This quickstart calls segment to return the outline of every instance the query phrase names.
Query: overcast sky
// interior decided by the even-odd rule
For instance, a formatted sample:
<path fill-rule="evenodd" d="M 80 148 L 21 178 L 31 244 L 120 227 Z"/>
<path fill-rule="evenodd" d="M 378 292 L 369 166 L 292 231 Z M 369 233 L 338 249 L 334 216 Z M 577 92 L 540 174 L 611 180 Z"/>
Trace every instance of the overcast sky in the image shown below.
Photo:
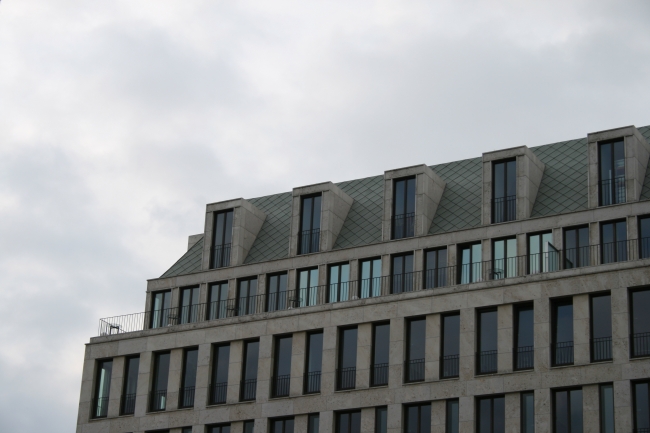
<path fill-rule="evenodd" d="M 588 132 L 629 125 L 650 125 L 650 1 L 565 0 L 314 2 L 169 1 L 5 0 L 0 3 L 0 324 L 0 432 L 74 432 L 85 343 L 96 334 L 98 318 L 143 311 L 147 278 L 159 277 L 186 249 L 188 235 L 203 232 L 205 203 L 240 197 L 256 197 L 322 181 L 340 181 L 380 174 L 385 170 L 422 163 L 432 164 L 480 156 L 484 151 L 523 145 L 534 146 L 586 136 Z"/>

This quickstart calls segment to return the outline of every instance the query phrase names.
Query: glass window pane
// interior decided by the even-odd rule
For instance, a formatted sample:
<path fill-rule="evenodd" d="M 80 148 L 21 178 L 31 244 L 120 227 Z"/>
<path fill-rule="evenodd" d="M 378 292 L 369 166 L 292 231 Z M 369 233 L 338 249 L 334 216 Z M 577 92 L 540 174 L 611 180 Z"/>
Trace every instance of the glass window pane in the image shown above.
<path fill-rule="evenodd" d="M 385 323 L 376 325 L 374 326 L 374 339 L 373 356 L 374 364 L 388 364 L 389 360 L 390 338 L 390 323 Z"/>
<path fill-rule="evenodd" d="M 568 391 L 555 391 L 555 405 L 554 409 L 555 423 L 555 433 L 569 433 L 569 407 Z"/>
<path fill-rule="evenodd" d="M 443 317 L 443 356 L 459 355 L 460 322 L 460 314 L 455 314 L 453 315 L 448 315 Z"/>
<path fill-rule="evenodd" d="M 345 368 L 356 367 L 357 347 L 357 327 L 342 330 L 340 334 L 340 348 L 341 352 L 340 357 L 340 368 Z"/>
<path fill-rule="evenodd" d="M 483 311 L 479 312 L 479 332 L 480 336 L 479 345 L 479 352 L 492 351 L 497 350 L 497 330 L 498 326 L 497 321 L 497 310 L 491 310 L 489 311 Z"/>
<path fill-rule="evenodd" d="M 501 198 L 505 197 L 506 193 L 505 178 L 506 172 L 505 168 L 506 168 L 504 163 L 497 163 L 493 165 L 494 169 L 494 198 Z"/>
<path fill-rule="evenodd" d="M 277 376 L 285 376 L 291 374 L 291 365 L 292 343 L 292 339 L 291 335 L 286 337 L 281 337 L 276 339 L 275 374 Z"/>
<path fill-rule="evenodd" d="M 308 417 L 308 432 L 306 433 L 319 433 L 319 414 L 310 414 Z"/>
<path fill-rule="evenodd" d="M 251 342 L 246 342 L 245 347 L 244 377 L 243 380 L 250 380 L 257 379 L 258 367 L 259 341 L 249 341 Z"/>
<path fill-rule="evenodd" d="M 445 433 L 459 433 L 459 400 L 448 400 L 446 403 L 446 428 Z"/>
<path fill-rule="evenodd" d="M 526 306 L 517 308 L 517 330 L 516 341 L 517 347 L 525 347 L 534 346 L 534 311 L 532 306 Z"/>
<path fill-rule="evenodd" d="M 599 338 L 612 337 L 611 306 L 611 295 L 600 295 L 591 297 L 592 305 L 591 317 L 592 325 L 592 338 L 596 339 Z"/>
<path fill-rule="evenodd" d="M 650 311 L 650 290 L 641 290 L 632 292 L 632 301 L 631 305 L 632 311 L 632 328 L 633 334 L 650 333 L 650 314 L 647 312 Z"/>
<path fill-rule="evenodd" d="M 215 361 L 213 367 L 213 384 L 227 383 L 228 379 L 228 371 L 230 355 L 230 345 L 223 345 L 215 347 Z"/>
<path fill-rule="evenodd" d="M 254 433 L 254 421 L 246 421 L 244 424 L 244 433 Z"/>
<path fill-rule="evenodd" d="M 426 321 L 423 317 L 422 319 L 416 319 L 408 321 L 408 336 L 407 359 L 408 361 L 423 359 L 425 358 L 425 337 Z"/>
<path fill-rule="evenodd" d="M 375 411 L 375 433 L 387 433 L 387 407 L 378 407 Z"/>
<path fill-rule="evenodd" d="M 600 401 L 601 433 L 614 433 L 614 405 L 613 384 L 600 385 Z"/>
<path fill-rule="evenodd" d="M 322 363 L 322 355 L 323 333 L 319 332 L 320 333 L 315 333 L 309 334 L 308 343 L 308 360 L 307 367 L 308 373 L 315 372 L 320 372 Z"/>
<path fill-rule="evenodd" d="M 568 342 L 573 341 L 573 307 L 572 303 L 566 303 L 562 304 L 556 304 L 555 331 L 555 343 Z"/>
<path fill-rule="evenodd" d="M 183 383 L 183 387 L 194 387 L 196 383 L 197 366 L 198 356 L 198 349 L 185 350 L 184 368 Z"/>
<path fill-rule="evenodd" d="M 634 411 L 635 419 L 634 419 L 636 430 L 650 428 L 650 401 L 649 382 L 643 382 L 633 384 L 634 394 Z"/>
<path fill-rule="evenodd" d="M 409 406 L 406 410 L 406 427 L 405 431 L 408 433 L 418 433 L 419 410 L 419 406 Z"/>
<path fill-rule="evenodd" d="M 492 399 L 488 398 L 479 399 L 478 404 L 478 433 L 492 433 Z"/>
<path fill-rule="evenodd" d="M 503 396 L 493 398 L 493 433 L 505 433 L 505 400 Z"/>
<path fill-rule="evenodd" d="M 160 353 L 156 355 L 155 368 L 153 386 L 154 387 L 153 391 L 162 391 L 167 389 L 170 355 L 169 353 Z"/>
<path fill-rule="evenodd" d="M 534 393 L 532 392 L 521 393 L 521 433 L 535 433 L 534 405 Z"/>
<path fill-rule="evenodd" d="M 570 393 L 571 426 L 571 433 L 583 433 L 583 413 L 582 390 L 580 389 L 576 390 L 571 390 Z"/>

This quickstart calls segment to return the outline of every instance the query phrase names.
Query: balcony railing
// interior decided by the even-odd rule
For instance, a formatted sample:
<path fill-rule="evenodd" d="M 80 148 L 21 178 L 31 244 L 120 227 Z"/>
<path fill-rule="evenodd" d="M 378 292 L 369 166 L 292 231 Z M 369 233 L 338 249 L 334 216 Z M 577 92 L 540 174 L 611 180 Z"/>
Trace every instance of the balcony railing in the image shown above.
<path fill-rule="evenodd" d="M 514 357 L 514 369 L 519 370 L 534 369 L 534 346 L 523 346 L 521 347 L 517 347 L 513 349 Z"/>
<path fill-rule="evenodd" d="M 189 408 L 194 406 L 195 392 L 195 386 L 179 388 L 179 393 L 178 406 L 181 408 Z"/>
<path fill-rule="evenodd" d="M 492 350 L 488 351 L 476 352 L 476 370 L 477 374 L 491 374 L 497 372 L 497 360 L 498 355 L 497 350 Z"/>
<path fill-rule="evenodd" d="M 371 386 L 381 386 L 388 385 L 389 367 L 389 363 L 382 363 L 378 364 L 371 365 Z"/>
<path fill-rule="evenodd" d="M 321 371 L 312 371 L 314 372 L 309 372 L 304 375 L 304 394 L 320 393 L 321 387 Z"/>
<path fill-rule="evenodd" d="M 97 398 L 93 398 L 92 403 L 92 418 L 103 418 L 107 416 L 108 411 L 109 397 L 101 397 Z"/>
<path fill-rule="evenodd" d="M 631 346 L 631 351 L 632 357 L 650 356 L 650 332 L 643 333 L 635 333 L 630 336 Z"/>
<path fill-rule="evenodd" d="M 516 196 L 508 196 L 506 197 L 496 198 L 492 200 L 492 223 L 498 223 L 510 221 L 514 221 L 516 218 Z"/>
<path fill-rule="evenodd" d="M 136 394 L 132 393 L 133 394 L 126 394 L 122 395 L 120 405 L 120 411 L 121 415 L 129 415 L 134 414 L 135 410 Z"/>
<path fill-rule="evenodd" d="M 211 257 L 210 268 L 213 269 L 219 268 L 226 267 L 230 266 L 231 244 L 227 244 L 220 245 L 211 247 Z"/>
<path fill-rule="evenodd" d="M 425 377 L 425 359 L 415 359 L 411 360 L 404 361 L 404 370 L 405 374 L 404 379 L 406 383 L 424 381 Z"/>
<path fill-rule="evenodd" d="M 414 236 L 415 220 L 415 213 L 406 213 L 392 216 L 391 221 L 393 234 L 392 239 L 399 239 L 406 238 Z"/>
<path fill-rule="evenodd" d="M 626 197 L 625 176 L 621 176 L 611 179 L 607 179 L 599 181 L 599 200 L 600 206 L 612 205 L 613 204 L 626 203 Z"/>
<path fill-rule="evenodd" d="M 572 365 L 574 361 L 574 352 L 573 341 L 566 342 L 553 343 L 551 346 L 551 355 L 552 365 L 557 366 Z"/>
<path fill-rule="evenodd" d="M 355 389 L 356 385 L 356 367 L 346 367 L 348 368 L 337 369 L 337 390 L 344 390 Z"/>
<path fill-rule="evenodd" d="M 240 384 L 240 401 L 252 401 L 256 399 L 257 379 L 249 379 L 247 380 L 242 380 Z"/>
<path fill-rule="evenodd" d="M 320 229 L 312 229 L 300 232 L 299 237 L 298 254 L 305 254 L 319 252 L 320 236 Z"/>
<path fill-rule="evenodd" d="M 150 391 L 150 412 L 162 411 L 166 410 L 167 394 L 167 390 Z"/>
<path fill-rule="evenodd" d="M 284 397 L 289 396 L 290 390 L 290 381 L 291 375 L 281 375 L 271 378 L 272 388 L 272 397 Z"/>
<path fill-rule="evenodd" d="M 650 433 L 650 428 L 637 428 L 632 431 L 635 433 Z"/>
<path fill-rule="evenodd" d="M 225 404 L 227 397 L 228 382 L 219 382 L 221 383 L 211 384 L 210 389 L 210 404 Z"/>
<path fill-rule="evenodd" d="M 600 337 L 602 338 L 591 339 L 591 358 L 592 362 L 595 362 L 612 360 L 612 337 Z"/>
<path fill-rule="evenodd" d="M 454 378 L 459 376 L 459 355 L 449 355 L 440 357 L 440 378 Z"/>

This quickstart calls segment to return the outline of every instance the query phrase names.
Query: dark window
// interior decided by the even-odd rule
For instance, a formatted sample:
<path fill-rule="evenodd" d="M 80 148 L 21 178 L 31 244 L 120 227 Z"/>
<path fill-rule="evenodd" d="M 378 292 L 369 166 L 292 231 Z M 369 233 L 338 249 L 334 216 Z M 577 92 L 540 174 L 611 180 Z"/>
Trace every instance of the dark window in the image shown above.
<path fill-rule="evenodd" d="M 582 389 L 573 389 L 571 390 L 558 390 L 553 392 L 553 399 L 554 433 L 583 433 L 583 414 Z"/>
<path fill-rule="evenodd" d="M 321 195 L 316 196 L 306 197 L 301 198 L 301 227 L 299 237 L 298 254 L 314 253 L 319 251 L 320 234 L 321 212 Z"/>
<path fill-rule="evenodd" d="M 477 427 L 477 433 L 505 433 L 505 411 L 504 396 L 498 396 L 494 397 L 477 398 L 477 419 L 476 423 Z"/>
<path fill-rule="evenodd" d="M 270 433 L 294 433 L 294 419 L 292 416 L 291 418 L 275 419 L 269 419 L 270 429 Z"/>
<path fill-rule="evenodd" d="M 257 277 L 247 279 L 239 280 L 238 294 L 237 297 L 237 315 L 240 316 L 252 314 L 256 314 L 258 312 Z"/>
<path fill-rule="evenodd" d="M 164 353 L 158 353 L 154 354 L 154 369 L 151 395 L 150 402 L 150 411 L 162 411 L 166 409 L 167 388 L 169 373 L 170 355 L 169 351 Z"/>
<path fill-rule="evenodd" d="M 254 433 L 254 426 L 255 424 L 254 420 L 244 421 L 243 432 L 244 433 Z"/>
<path fill-rule="evenodd" d="M 601 255 L 603 264 L 623 261 L 627 261 L 627 235 L 626 220 L 613 222 L 601 223 Z"/>
<path fill-rule="evenodd" d="M 478 340 L 477 363 L 477 374 L 493 373 L 497 372 L 497 364 L 498 344 L 497 346 L 498 314 L 497 309 L 490 309 L 488 310 L 482 310 L 478 312 Z"/>
<path fill-rule="evenodd" d="M 392 257 L 392 293 L 412 292 L 414 286 L 413 277 L 413 253 L 409 253 L 407 254 L 398 255 Z"/>
<path fill-rule="evenodd" d="M 228 316 L 228 282 L 222 282 L 218 283 L 210 284 L 209 297 L 209 311 L 208 320 L 224 318 Z"/>
<path fill-rule="evenodd" d="M 493 190 L 492 213 L 492 222 L 497 223 L 516 220 L 516 160 L 504 161 L 493 163 Z"/>
<path fill-rule="evenodd" d="M 425 267 L 426 277 L 425 288 L 429 289 L 439 287 L 443 287 L 447 285 L 447 251 L 446 247 L 441 249 L 426 251 L 425 256 Z"/>
<path fill-rule="evenodd" d="M 214 347 L 213 353 L 212 376 L 212 382 L 210 394 L 210 404 L 222 404 L 226 403 L 230 355 L 230 344 L 226 345 L 219 345 Z"/>
<path fill-rule="evenodd" d="M 185 288 L 181 290 L 181 300 L 179 316 L 180 316 L 180 324 L 193 323 L 198 320 L 199 298 L 199 287 Z"/>
<path fill-rule="evenodd" d="M 291 366 L 292 344 L 292 336 L 285 336 L 276 338 L 275 343 L 274 376 L 272 379 L 272 393 L 273 397 L 283 397 L 289 395 L 290 388 Z"/>
<path fill-rule="evenodd" d="M 258 371 L 259 341 L 248 341 L 244 343 L 244 358 L 242 374 L 242 379 L 240 391 L 240 401 L 250 401 L 256 399 L 257 377 Z"/>
<path fill-rule="evenodd" d="M 357 327 L 352 328 L 344 328 L 339 331 L 339 357 L 338 384 L 337 388 L 340 390 L 347 389 L 354 389 L 356 381 L 357 342 Z"/>
<path fill-rule="evenodd" d="M 491 278 L 498 279 L 514 277 L 518 275 L 517 258 L 517 243 L 516 238 L 511 238 L 507 239 L 495 240 L 493 243 L 493 266 Z"/>
<path fill-rule="evenodd" d="M 304 387 L 304 393 L 308 394 L 320 392 L 322 361 L 323 333 L 321 332 L 316 332 L 307 334 L 307 348 L 306 371 Z"/>
<path fill-rule="evenodd" d="M 650 432 L 650 382 L 641 382 L 633 383 L 633 400 L 634 423 L 635 433 L 646 433 Z"/>
<path fill-rule="evenodd" d="M 612 359 L 612 327 L 611 304 L 611 297 L 609 293 L 591 296 L 590 302 L 591 342 L 591 362 L 603 361 Z"/>
<path fill-rule="evenodd" d="M 309 414 L 308 417 L 308 428 L 307 433 L 319 433 L 319 414 Z"/>
<path fill-rule="evenodd" d="M 534 392 L 525 392 L 521 393 L 521 400 L 520 404 L 521 414 L 521 433 L 535 433 L 535 425 L 534 402 Z"/>
<path fill-rule="evenodd" d="M 344 264 L 331 265 L 329 268 L 329 302 L 333 302 L 346 301 L 350 299 L 349 275 L 350 265 L 346 263 Z"/>
<path fill-rule="evenodd" d="M 573 365 L 573 307 L 571 298 L 565 298 L 552 302 L 552 339 L 551 356 L 552 366 Z"/>
<path fill-rule="evenodd" d="M 356 410 L 358 411 L 340 412 L 336 414 L 336 433 L 361 433 L 361 411 Z"/>
<path fill-rule="evenodd" d="M 382 323 L 380 324 L 375 324 L 373 328 L 372 368 L 371 369 L 371 386 L 379 386 L 388 384 L 389 361 L 390 339 L 390 323 Z"/>
<path fill-rule="evenodd" d="M 552 243 L 553 237 L 551 232 L 534 234 L 528 236 L 528 252 L 529 256 L 528 271 L 529 274 L 534 274 L 544 272 L 551 272 L 559 269 L 560 259 L 560 255 L 558 251 Z"/>
<path fill-rule="evenodd" d="M 482 256 L 481 243 L 477 243 L 470 245 L 465 245 L 460 247 L 460 253 L 458 258 L 459 264 L 459 280 L 461 284 L 465 284 L 473 282 L 481 281 L 482 267 Z"/>
<path fill-rule="evenodd" d="M 161 292 L 156 292 L 152 294 L 152 307 L 150 328 L 158 328 L 167 326 L 174 323 L 170 323 L 170 319 L 173 315 L 171 307 L 171 291 L 165 291 Z"/>
<path fill-rule="evenodd" d="M 393 239 L 400 239 L 414 236 L 415 216 L 415 178 L 407 178 L 394 181 L 393 208 L 393 216 L 392 223 Z"/>
<path fill-rule="evenodd" d="M 459 433 L 459 400 L 455 399 L 451 400 L 446 400 L 446 420 L 445 433 Z"/>
<path fill-rule="evenodd" d="M 381 285 L 382 280 L 381 275 L 381 259 L 377 258 L 378 259 L 369 259 L 360 261 L 360 268 L 361 272 L 360 283 L 360 297 L 365 298 L 379 296 L 382 294 Z"/>
<path fill-rule="evenodd" d="M 631 353 L 632 357 L 645 356 L 650 356 L 650 314 L 647 313 L 650 311 L 650 289 L 631 291 L 630 296 L 631 326 Z"/>
<path fill-rule="evenodd" d="M 194 401 L 197 370 L 198 352 L 198 348 L 194 348 L 185 350 L 184 356 L 182 382 L 179 394 L 179 407 L 194 407 Z"/>
<path fill-rule="evenodd" d="M 95 394 L 93 404 L 93 418 L 99 418 L 107 416 L 109 400 L 110 387 L 112 372 L 112 358 L 111 360 L 99 361 L 97 363 L 97 368 L 95 384 Z"/>
<path fill-rule="evenodd" d="M 565 269 L 587 266 L 590 264 L 589 231 L 588 227 L 565 229 L 564 234 L 564 253 L 565 257 L 564 264 Z"/>
<path fill-rule="evenodd" d="M 298 288 L 297 299 L 294 300 L 294 306 L 312 306 L 322 302 L 318 302 L 319 294 L 318 279 L 319 281 L 318 268 L 312 268 L 314 269 L 300 270 L 298 272 Z"/>
<path fill-rule="evenodd" d="M 192 427 L 186 427 L 182 428 L 182 429 L 181 433 L 192 433 Z"/>
<path fill-rule="evenodd" d="M 387 407 L 383 406 L 384 407 L 377 407 L 375 410 L 375 433 L 387 433 Z"/>
<path fill-rule="evenodd" d="M 650 258 L 650 216 L 645 216 L 647 217 L 639 218 L 639 250 L 640 258 L 644 259 L 646 258 Z"/>
<path fill-rule="evenodd" d="M 122 397 L 120 411 L 121 415 L 126 415 L 134 413 L 137 390 L 137 385 L 139 370 L 139 356 L 135 356 L 126 358 Z"/>
<path fill-rule="evenodd" d="M 514 347 L 514 366 L 515 370 L 533 369 L 534 365 L 534 312 L 532 303 L 531 304 L 519 305 L 515 307 L 515 324 Z"/>
<path fill-rule="evenodd" d="M 442 327 L 441 358 L 440 366 L 441 370 L 440 378 L 458 377 L 459 373 L 460 324 L 460 317 L 459 313 L 455 313 L 442 316 Z"/>
<path fill-rule="evenodd" d="M 404 380 L 407 382 L 424 381 L 425 359 L 426 318 L 407 320 L 407 345 L 406 350 L 405 373 Z"/>
<path fill-rule="evenodd" d="M 230 433 L 230 424 L 228 424 L 224 425 L 212 426 L 208 427 L 208 432 L 211 433 Z"/>
<path fill-rule="evenodd" d="M 600 433 L 615 433 L 614 422 L 614 392 L 612 384 L 602 384 L 599 388 L 600 412 Z"/>
<path fill-rule="evenodd" d="M 283 274 L 269 275 L 267 278 L 267 311 L 285 310 L 290 306 L 288 297 L 287 286 L 287 273 L 281 273 Z"/>
<path fill-rule="evenodd" d="M 431 405 L 427 403 L 423 404 L 406 406 L 405 411 L 405 433 L 431 433 Z"/>
<path fill-rule="evenodd" d="M 233 210 L 229 210 L 214 214 L 213 237 L 213 244 L 211 250 L 211 255 L 210 268 L 212 269 L 230 266 L 230 257 L 232 237 Z"/>
<path fill-rule="evenodd" d="M 625 203 L 626 199 L 625 186 L 625 162 L 624 141 L 618 141 L 599 144 L 599 162 L 600 166 L 599 175 L 599 204 L 602 206 L 620 203 Z"/>

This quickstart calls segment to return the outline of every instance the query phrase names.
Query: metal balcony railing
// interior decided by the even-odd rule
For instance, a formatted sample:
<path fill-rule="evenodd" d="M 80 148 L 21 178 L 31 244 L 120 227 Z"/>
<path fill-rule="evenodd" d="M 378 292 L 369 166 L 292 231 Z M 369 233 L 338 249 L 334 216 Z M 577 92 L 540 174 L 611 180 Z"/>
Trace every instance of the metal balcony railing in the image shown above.
<path fill-rule="evenodd" d="M 321 371 L 312 371 L 314 372 L 309 372 L 304 375 L 304 394 L 320 393 L 321 387 Z"/>
<path fill-rule="evenodd" d="M 496 198 L 492 200 L 492 223 L 498 223 L 516 220 L 516 196 L 508 196 L 506 197 Z"/>
<path fill-rule="evenodd" d="M 299 233 L 298 246 L 298 254 L 305 254 L 319 252 L 320 236 L 320 229 L 312 229 L 310 230 L 306 230 Z"/>
<path fill-rule="evenodd" d="M 162 411 L 166 410 L 167 394 L 167 390 L 150 391 L 150 412 Z"/>
<path fill-rule="evenodd" d="M 337 369 L 337 390 L 344 390 L 355 389 L 356 385 L 356 367 L 346 367 L 348 368 Z"/>
<path fill-rule="evenodd" d="M 210 268 L 213 269 L 219 268 L 226 267 L 230 266 L 231 248 L 231 243 L 215 246 L 211 247 L 211 255 Z"/>
<path fill-rule="evenodd" d="M 408 360 L 404 362 L 404 381 L 407 383 L 413 382 L 424 381 L 425 377 L 425 359 L 420 359 Z"/>
<path fill-rule="evenodd" d="M 123 394 L 121 398 L 120 407 L 120 411 L 121 415 L 129 415 L 134 414 L 135 408 L 136 396 L 135 392 L 130 394 Z"/>
<path fill-rule="evenodd" d="M 210 404 L 225 404 L 227 397 L 228 382 L 219 382 L 221 383 L 210 384 Z"/>
<path fill-rule="evenodd" d="M 189 408 L 194 406 L 195 392 L 195 386 L 179 388 L 178 406 L 181 408 Z"/>
<path fill-rule="evenodd" d="M 399 239 L 406 238 L 414 236 L 415 220 L 415 213 L 407 213 L 405 214 L 395 215 L 391 217 L 392 233 L 392 239 Z"/>
<path fill-rule="evenodd" d="M 573 341 L 563 342 L 555 343 L 551 344 L 551 358 L 553 366 L 557 366 L 572 365 L 574 362 L 574 352 Z"/>
<path fill-rule="evenodd" d="M 497 371 L 498 355 L 497 350 L 492 350 L 488 351 L 476 352 L 476 370 L 477 374 L 489 374 L 496 373 Z"/>
<path fill-rule="evenodd" d="M 381 386 L 388 385 L 389 367 L 389 363 L 381 363 L 377 364 L 373 364 L 371 367 L 371 386 Z"/>
<path fill-rule="evenodd" d="M 591 353 L 591 361 L 594 362 L 605 361 L 612 360 L 612 337 L 600 337 L 602 338 L 591 339 L 591 345 L 590 343 Z"/>
<path fill-rule="evenodd" d="M 519 370 L 534 369 L 534 346 L 523 346 L 514 348 L 513 352 L 514 356 L 514 369 Z"/>
<path fill-rule="evenodd" d="M 107 416 L 108 410 L 109 401 L 109 397 L 100 397 L 98 398 L 93 398 L 92 403 L 92 418 L 103 418 Z"/>
<path fill-rule="evenodd" d="M 276 376 L 271 378 L 272 388 L 272 397 L 284 397 L 289 396 L 290 390 L 290 381 L 291 375 L 282 375 Z"/>
<path fill-rule="evenodd" d="M 650 356 L 650 332 L 643 333 L 636 333 L 631 335 L 630 338 L 631 351 L 632 357 Z"/>
<path fill-rule="evenodd" d="M 242 380 L 240 384 L 240 401 L 252 401 L 256 399 L 257 379 L 249 379 L 247 380 Z"/>
<path fill-rule="evenodd" d="M 459 376 L 459 355 L 449 355 L 440 357 L 440 378 L 454 378 Z"/>
<path fill-rule="evenodd" d="M 612 205 L 613 204 L 626 203 L 626 195 L 625 176 L 621 176 L 611 179 L 607 179 L 599 181 L 599 202 L 600 206 Z"/>

